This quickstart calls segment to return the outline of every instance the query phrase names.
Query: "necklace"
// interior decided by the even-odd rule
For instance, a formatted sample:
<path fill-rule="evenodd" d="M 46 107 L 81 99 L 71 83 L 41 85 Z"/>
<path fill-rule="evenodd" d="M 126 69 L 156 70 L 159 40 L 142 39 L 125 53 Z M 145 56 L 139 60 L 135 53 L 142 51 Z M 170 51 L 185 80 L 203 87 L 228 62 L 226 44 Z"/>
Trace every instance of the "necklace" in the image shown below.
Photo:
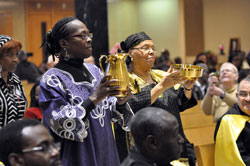
<path fill-rule="evenodd" d="M 151 73 L 151 69 L 147 74 L 146 76 L 141 75 L 136 73 L 137 72 L 131 71 L 146 83 L 150 84 L 154 83 L 155 85 L 155 82 L 152 78 Z"/>

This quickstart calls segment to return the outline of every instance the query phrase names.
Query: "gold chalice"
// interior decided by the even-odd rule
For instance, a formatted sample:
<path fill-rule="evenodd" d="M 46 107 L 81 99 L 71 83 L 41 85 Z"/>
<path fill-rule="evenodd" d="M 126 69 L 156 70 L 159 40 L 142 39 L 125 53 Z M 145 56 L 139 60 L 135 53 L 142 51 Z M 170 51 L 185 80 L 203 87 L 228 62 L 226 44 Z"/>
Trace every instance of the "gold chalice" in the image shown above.
<path fill-rule="evenodd" d="M 180 72 L 179 76 L 180 74 L 180 76 L 184 76 L 188 78 L 189 79 L 194 79 L 200 77 L 202 77 L 203 71 L 203 67 L 197 66 L 198 65 L 184 64 L 175 64 L 171 65 L 174 71 L 176 71 L 176 70 Z"/>

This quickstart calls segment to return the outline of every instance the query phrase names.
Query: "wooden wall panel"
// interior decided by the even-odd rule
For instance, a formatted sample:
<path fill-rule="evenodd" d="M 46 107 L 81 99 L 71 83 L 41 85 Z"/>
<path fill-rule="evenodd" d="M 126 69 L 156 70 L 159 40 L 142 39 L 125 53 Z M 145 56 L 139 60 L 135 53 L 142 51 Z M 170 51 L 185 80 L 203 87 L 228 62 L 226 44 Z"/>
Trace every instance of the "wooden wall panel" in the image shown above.
<path fill-rule="evenodd" d="M 11 12 L 7 11 L 0 11 L 0 34 L 9 35 L 9 36 L 13 36 L 13 17 Z"/>
<path fill-rule="evenodd" d="M 29 60 L 33 62 L 38 66 L 42 63 L 43 59 L 42 53 L 42 49 L 40 47 L 42 40 L 42 33 L 41 24 L 42 22 L 46 22 L 46 30 L 49 31 L 56 22 L 60 19 L 67 16 L 74 16 L 74 1 L 72 0 L 27 0 L 25 1 L 26 15 L 26 38 L 27 44 L 26 42 L 27 48 L 25 49 L 29 52 L 33 52 L 34 56 L 29 58 Z"/>
<path fill-rule="evenodd" d="M 42 56 L 42 48 L 40 48 L 40 46 L 42 42 L 42 35 L 41 24 L 42 22 L 46 22 L 48 31 L 48 27 L 51 27 L 51 17 L 49 13 L 47 14 L 43 13 L 45 14 L 34 14 L 29 16 L 29 21 L 27 24 L 28 28 L 27 35 L 27 51 L 29 52 L 33 52 L 33 56 L 28 59 L 33 62 L 38 66 L 40 65 L 43 59 Z"/>
<path fill-rule="evenodd" d="M 204 43 L 203 16 L 203 1 L 201 0 L 187 0 L 189 1 L 184 0 L 184 10 L 185 30 L 185 37 L 186 55 L 189 56 L 196 56 L 199 52 L 203 52 L 204 50 Z"/>

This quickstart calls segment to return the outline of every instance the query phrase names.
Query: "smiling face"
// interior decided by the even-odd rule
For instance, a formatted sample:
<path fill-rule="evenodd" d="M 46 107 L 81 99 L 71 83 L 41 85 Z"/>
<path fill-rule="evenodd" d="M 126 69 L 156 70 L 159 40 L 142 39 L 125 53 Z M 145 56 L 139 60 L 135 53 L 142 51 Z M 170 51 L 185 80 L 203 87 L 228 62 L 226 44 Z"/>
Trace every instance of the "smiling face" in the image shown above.
<path fill-rule="evenodd" d="M 246 81 L 244 80 L 242 81 L 241 81 L 239 85 L 237 94 L 238 104 L 241 110 L 250 116 L 250 81 Z"/>
<path fill-rule="evenodd" d="M 145 40 L 136 45 L 132 48 L 130 48 L 129 53 L 130 55 L 133 59 L 132 63 L 132 67 L 137 69 L 138 70 L 147 71 L 151 69 L 154 65 L 154 64 L 156 57 L 155 51 L 154 44 L 152 40 Z"/>
<path fill-rule="evenodd" d="M 13 72 L 15 70 L 18 63 L 18 51 L 20 50 L 16 49 L 11 49 L 11 50 L 3 54 L 0 58 L 0 64 L 2 67 L 2 71 L 4 72 L 8 71 L 6 72 Z"/>
<path fill-rule="evenodd" d="M 89 31 L 85 24 L 78 20 L 73 20 L 67 24 L 67 27 L 70 29 L 71 33 L 69 36 L 61 40 L 65 40 L 65 48 L 67 49 L 68 53 L 70 56 L 70 58 L 74 59 L 78 58 L 83 59 L 88 57 L 92 55 L 92 39 L 90 36 Z"/>

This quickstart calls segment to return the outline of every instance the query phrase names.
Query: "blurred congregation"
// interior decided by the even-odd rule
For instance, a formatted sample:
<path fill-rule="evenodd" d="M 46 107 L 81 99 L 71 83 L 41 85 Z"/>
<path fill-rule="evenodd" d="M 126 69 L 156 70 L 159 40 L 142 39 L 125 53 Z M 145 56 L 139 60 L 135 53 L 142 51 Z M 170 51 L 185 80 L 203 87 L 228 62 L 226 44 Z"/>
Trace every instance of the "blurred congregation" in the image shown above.
<path fill-rule="evenodd" d="M 250 166 L 250 0 L 230 0 L 226 1 L 206 0 L 14 0 L 0 0 L 0 166 L 143 166 Z M 183 74 L 174 67 L 180 64 L 187 67 L 185 71 L 201 70 L 202 75 L 193 77 Z M 123 67 L 113 67 L 116 62 Z M 106 61 L 102 60 L 106 56 Z"/>

